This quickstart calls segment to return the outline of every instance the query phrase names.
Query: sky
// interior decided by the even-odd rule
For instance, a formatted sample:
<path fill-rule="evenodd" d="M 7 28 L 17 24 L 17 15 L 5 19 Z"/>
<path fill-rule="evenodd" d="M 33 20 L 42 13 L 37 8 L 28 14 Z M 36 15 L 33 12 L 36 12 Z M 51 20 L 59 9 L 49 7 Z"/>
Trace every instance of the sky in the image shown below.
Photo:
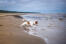
<path fill-rule="evenodd" d="M 5 10 L 14 11 L 27 12 L 34 12 L 47 13 L 66 13 L 66 0 L 0 0 L 0 10 Z"/>

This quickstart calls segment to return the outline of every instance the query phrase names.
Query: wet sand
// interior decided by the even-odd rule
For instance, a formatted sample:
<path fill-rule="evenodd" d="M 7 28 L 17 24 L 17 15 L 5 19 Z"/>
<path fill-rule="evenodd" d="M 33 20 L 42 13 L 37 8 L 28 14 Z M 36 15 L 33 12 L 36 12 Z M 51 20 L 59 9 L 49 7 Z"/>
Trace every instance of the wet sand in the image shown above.
<path fill-rule="evenodd" d="M 21 22 L 22 24 L 22 19 L 13 17 L 14 16 L 1 16 L 0 19 L 0 44 L 45 44 L 44 40 L 38 37 L 30 35 L 24 32 L 24 28 L 22 27 L 20 27 Z"/>

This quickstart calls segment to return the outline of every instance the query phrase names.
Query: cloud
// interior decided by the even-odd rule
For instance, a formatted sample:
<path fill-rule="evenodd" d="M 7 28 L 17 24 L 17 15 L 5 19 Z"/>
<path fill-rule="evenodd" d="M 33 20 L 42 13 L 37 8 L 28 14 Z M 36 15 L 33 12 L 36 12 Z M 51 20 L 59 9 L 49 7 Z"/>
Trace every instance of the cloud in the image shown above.
<path fill-rule="evenodd" d="M 16 11 L 14 10 L 19 11 L 31 11 L 35 12 L 33 11 L 40 12 L 52 12 L 50 11 L 54 12 L 52 11 L 56 12 L 60 11 L 65 11 L 66 5 L 65 7 L 66 3 L 65 4 L 66 1 L 60 0 L 0 0 L 0 9 L 8 10 L 12 10 Z M 56 10 L 57 10 L 58 11 L 56 11 Z"/>
<path fill-rule="evenodd" d="M 0 6 L 2 4 L 3 5 L 8 4 L 6 5 L 11 4 L 16 4 L 16 1 L 0 1 Z"/>

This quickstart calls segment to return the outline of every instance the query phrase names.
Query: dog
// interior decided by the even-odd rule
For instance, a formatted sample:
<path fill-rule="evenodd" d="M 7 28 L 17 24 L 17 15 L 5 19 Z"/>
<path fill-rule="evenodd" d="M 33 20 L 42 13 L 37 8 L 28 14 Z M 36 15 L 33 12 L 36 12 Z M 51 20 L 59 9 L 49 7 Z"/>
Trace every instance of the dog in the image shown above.
<path fill-rule="evenodd" d="M 23 26 L 24 27 L 26 31 L 32 29 L 36 28 L 38 25 L 38 21 L 27 21 L 23 22 L 20 26 Z"/>
<path fill-rule="evenodd" d="M 38 21 L 27 21 L 23 23 L 22 22 L 21 26 L 26 26 L 30 27 L 31 26 L 35 26 L 36 25 L 37 26 L 38 25 Z"/>

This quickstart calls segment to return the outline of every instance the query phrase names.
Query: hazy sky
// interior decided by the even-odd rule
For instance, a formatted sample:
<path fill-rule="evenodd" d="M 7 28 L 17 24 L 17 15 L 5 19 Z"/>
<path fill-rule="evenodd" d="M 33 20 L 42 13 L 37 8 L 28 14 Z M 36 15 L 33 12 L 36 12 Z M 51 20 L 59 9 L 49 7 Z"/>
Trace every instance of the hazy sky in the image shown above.
<path fill-rule="evenodd" d="M 0 0 L 0 10 L 5 10 L 16 11 L 29 12 L 35 12 L 48 13 L 65 13 L 66 11 L 66 0 Z"/>

